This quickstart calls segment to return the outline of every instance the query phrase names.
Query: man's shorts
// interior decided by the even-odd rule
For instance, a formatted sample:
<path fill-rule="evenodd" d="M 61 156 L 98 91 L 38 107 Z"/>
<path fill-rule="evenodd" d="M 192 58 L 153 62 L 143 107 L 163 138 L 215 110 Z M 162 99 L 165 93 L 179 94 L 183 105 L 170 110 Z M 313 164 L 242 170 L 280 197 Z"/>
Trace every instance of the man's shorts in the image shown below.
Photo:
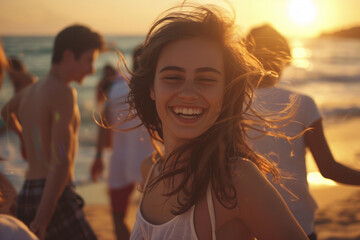
<path fill-rule="evenodd" d="M 76 240 L 81 239 L 92 240 L 97 238 L 87 221 L 86 221 L 82 210 L 84 203 L 83 199 L 79 195 L 75 193 L 74 188 L 72 184 L 68 184 L 65 188 L 57 203 L 54 213 L 48 225 L 46 233 L 46 239 L 57 240 L 67 239 L 68 240 L 72 239 Z M 42 196 L 45 185 L 45 179 L 38 180 L 25 180 L 23 187 L 18 196 L 17 203 L 16 216 L 28 226 L 34 220 L 38 206 Z"/>
<path fill-rule="evenodd" d="M 132 192 L 134 188 L 134 184 L 130 184 L 122 188 L 111 189 L 109 190 L 110 194 L 111 203 L 112 211 L 116 213 L 125 215 L 128 204 L 129 199 Z"/>

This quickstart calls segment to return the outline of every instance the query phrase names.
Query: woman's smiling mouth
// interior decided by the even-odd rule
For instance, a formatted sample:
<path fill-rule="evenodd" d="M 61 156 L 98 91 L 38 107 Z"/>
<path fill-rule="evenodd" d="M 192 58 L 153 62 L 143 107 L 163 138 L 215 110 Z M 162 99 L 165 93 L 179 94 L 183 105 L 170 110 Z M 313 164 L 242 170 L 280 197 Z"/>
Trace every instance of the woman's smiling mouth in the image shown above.
<path fill-rule="evenodd" d="M 174 107 L 170 107 L 171 111 L 177 115 L 179 117 L 190 120 L 193 120 L 198 118 L 203 114 L 204 110 L 203 108 L 195 107 L 182 107 L 176 106 Z"/>

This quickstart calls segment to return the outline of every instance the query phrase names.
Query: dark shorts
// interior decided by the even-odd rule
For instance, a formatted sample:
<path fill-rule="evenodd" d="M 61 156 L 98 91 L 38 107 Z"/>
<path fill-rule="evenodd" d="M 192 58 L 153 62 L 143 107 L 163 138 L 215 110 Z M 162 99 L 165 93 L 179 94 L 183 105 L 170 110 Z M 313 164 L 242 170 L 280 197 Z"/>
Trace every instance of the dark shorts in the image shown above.
<path fill-rule="evenodd" d="M 47 228 L 46 235 L 46 239 L 53 240 L 71 240 L 73 239 L 80 240 L 84 239 L 88 240 L 97 239 L 93 231 L 88 223 L 85 219 L 82 209 L 84 202 L 82 198 L 74 192 L 74 188 L 72 184 L 69 184 L 65 187 L 64 191 L 58 200 L 54 213 Z M 23 187 L 18 196 L 17 203 L 16 216 L 28 226 L 29 226 L 35 217 L 37 208 L 40 202 L 44 187 L 45 187 L 45 179 L 39 180 L 25 180 Z"/>
<path fill-rule="evenodd" d="M 109 190 L 110 194 L 111 203 L 112 211 L 116 213 L 125 215 L 127 208 L 129 199 L 132 192 L 134 188 L 134 184 L 130 184 L 122 188 L 112 189 Z"/>

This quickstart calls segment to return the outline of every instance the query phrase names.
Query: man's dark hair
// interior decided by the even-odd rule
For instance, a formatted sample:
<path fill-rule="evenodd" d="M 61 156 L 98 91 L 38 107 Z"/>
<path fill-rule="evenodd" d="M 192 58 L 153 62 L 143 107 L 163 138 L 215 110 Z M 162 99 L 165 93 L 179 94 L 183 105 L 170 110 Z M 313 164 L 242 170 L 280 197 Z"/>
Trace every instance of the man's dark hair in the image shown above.
<path fill-rule="evenodd" d="M 102 36 L 98 33 L 93 31 L 87 27 L 80 25 L 73 25 L 64 29 L 56 36 L 53 51 L 52 59 L 52 63 L 58 63 L 62 60 L 63 54 L 66 50 L 70 50 L 74 55 L 75 59 L 79 59 L 82 54 L 87 51 L 91 49 L 97 49 L 102 50 L 104 47 L 104 41 Z"/>

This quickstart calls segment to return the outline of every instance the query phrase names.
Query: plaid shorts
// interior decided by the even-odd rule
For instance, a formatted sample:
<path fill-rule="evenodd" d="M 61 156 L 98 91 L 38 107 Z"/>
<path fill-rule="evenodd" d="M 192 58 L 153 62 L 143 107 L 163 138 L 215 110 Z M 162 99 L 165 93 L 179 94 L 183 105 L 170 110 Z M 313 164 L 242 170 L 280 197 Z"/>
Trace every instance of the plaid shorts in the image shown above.
<path fill-rule="evenodd" d="M 53 240 L 76 240 L 88 240 L 97 239 L 97 238 L 87 221 L 85 219 L 82 209 L 84 202 L 82 198 L 77 194 L 75 192 L 72 184 L 68 184 L 65 188 L 57 203 L 56 208 L 47 228 L 46 235 L 46 239 Z M 16 216 L 28 226 L 29 226 L 35 217 L 38 206 L 39 205 L 45 184 L 45 180 L 25 180 L 23 187 L 18 196 L 17 203 Z"/>

